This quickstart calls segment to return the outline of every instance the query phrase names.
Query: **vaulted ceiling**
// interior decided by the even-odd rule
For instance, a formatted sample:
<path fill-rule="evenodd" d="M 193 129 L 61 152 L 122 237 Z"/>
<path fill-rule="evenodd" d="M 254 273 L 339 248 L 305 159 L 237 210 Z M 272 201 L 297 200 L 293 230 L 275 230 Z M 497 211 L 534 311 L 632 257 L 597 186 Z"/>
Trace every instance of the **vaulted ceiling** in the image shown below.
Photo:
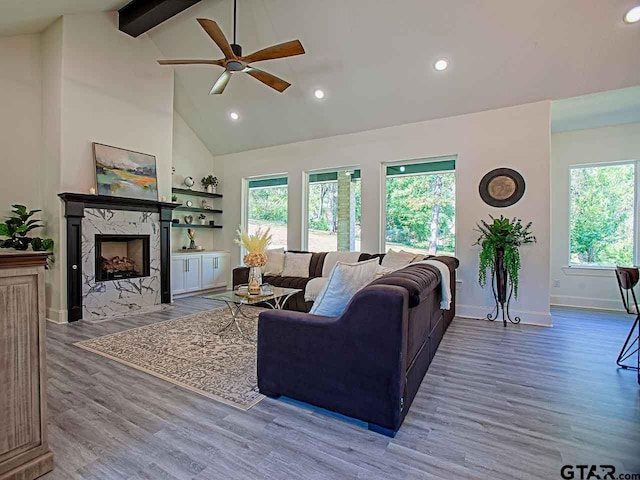
<path fill-rule="evenodd" d="M 246 53 L 296 38 L 303 42 L 307 55 L 255 64 L 294 84 L 281 95 L 245 74 L 235 75 L 223 95 L 209 96 L 210 87 L 223 70 L 214 66 L 176 66 L 176 108 L 215 155 L 490 109 L 548 99 L 558 99 L 640 85 L 640 24 L 626 25 L 621 16 L 639 0 L 450 0 L 238 0 L 238 41 Z M 222 58 L 221 53 L 195 21 L 199 16 L 216 20 L 231 41 L 233 0 L 204 0 L 148 33 L 160 51 L 160 58 Z M 59 15 L 84 11 L 103 11 L 122 7 L 127 0 L 1 0 L 0 35 L 40 31 Z M 442 56 L 450 59 L 450 66 L 445 72 L 435 72 L 433 62 Z M 327 96 L 320 102 L 312 96 L 316 87 L 324 90 Z M 231 110 L 241 115 L 237 123 L 228 119 Z"/>
<path fill-rule="evenodd" d="M 392 2 L 385 0 L 239 0 L 238 41 L 246 53 L 280 42 L 300 38 L 306 50 L 306 55 L 256 64 L 294 84 L 281 95 L 246 75 L 234 75 L 224 95 L 208 96 L 209 88 L 223 69 L 213 66 L 176 67 L 176 107 L 213 153 L 219 154 L 448 116 L 547 99 L 557 99 L 640 84 L 640 24 L 626 25 L 621 18 L 636 0 L 564 0 L 466 0 L 462 1 L 406 0 Z M 165 58 L 221 58 L 221 54 L 195 21 L 198 16 L 214 19 L 231 39 L 233 0 L 206 0 L 149 33 Z M 432 66 L 438 57 L 448 57 L 451 66 L 444 72 L 436 72 Z M 319 102 L 311 95 L 317 87 L 326 91 L 326 98 Z M 227 115 L 234 110 L 241 116 L 235 123 Z"/>

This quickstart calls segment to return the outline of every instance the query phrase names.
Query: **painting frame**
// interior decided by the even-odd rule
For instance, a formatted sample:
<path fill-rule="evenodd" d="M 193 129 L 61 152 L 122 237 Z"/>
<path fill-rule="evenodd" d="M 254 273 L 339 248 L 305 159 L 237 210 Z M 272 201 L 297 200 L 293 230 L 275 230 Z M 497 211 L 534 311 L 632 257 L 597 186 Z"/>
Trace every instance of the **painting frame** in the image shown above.
<path fill-rule="evenodd" d="M 99 195 L 103 195 L 122 198 L 127 198 L 158 201 L 157 164 L 155 155 L 135 151 L 96 142 L 92 142 L 92 148 L 94 164 L 96 190 Z"/>

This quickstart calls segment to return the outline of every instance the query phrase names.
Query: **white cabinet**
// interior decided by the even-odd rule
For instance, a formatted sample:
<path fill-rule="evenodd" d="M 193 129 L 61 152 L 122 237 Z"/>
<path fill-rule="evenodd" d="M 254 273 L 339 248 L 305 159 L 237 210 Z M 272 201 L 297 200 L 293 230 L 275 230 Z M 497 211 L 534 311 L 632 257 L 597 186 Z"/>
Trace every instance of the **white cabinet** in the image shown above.
<path fill-rule="evenodd" d="M 172 282 L 172 293 L 175 295 L 185 294 L 218 288 L 224 288 L 228 287 L 230 274 L 230 255 L 226 252 L 213 252 L 181 253 L 172 254 L 172 260 L 171 264 L 172 268 L 171 276 Z"/>
<path fill-rule="evenodd" d="M 186 292 L 191 292 L 198 291 L 202 289 L 201 284 L 201 259 L 196 257 L 189 257 L 185 259 L 186 267 L 185 278 L 185 282 Z"/>

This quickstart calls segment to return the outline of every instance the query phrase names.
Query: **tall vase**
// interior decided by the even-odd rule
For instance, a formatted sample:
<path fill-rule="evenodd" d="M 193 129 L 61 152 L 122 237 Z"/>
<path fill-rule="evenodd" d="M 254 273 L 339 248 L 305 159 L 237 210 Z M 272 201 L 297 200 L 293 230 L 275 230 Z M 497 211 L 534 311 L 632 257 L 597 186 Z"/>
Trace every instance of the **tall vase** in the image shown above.
<path fill-rule="evenodd" d="M 210 184 L 206 186 L 206 189 L 207 193 L 214 193 L 213 185 Z"/>
<path fill-rule="evenodd" d="M 504 266 L 504 248 L 497 248 L 496 251 L 495 265 L 496 285 L 498 301 L 502 306 L 507 300 L 507 273 Z"/>
<path fill-rule="evenodd" d="M 262 278 L 262 272 L 261 267 L 250 267 L 249 272 L 248 293 L 253 295 L 257 295 L 261 292 Z"/>
<path fill-rule="evenodd" d="M 504 327 L 507 327 L 507 320 L 514 324 L 520 323 L 520 318 L 516 315 L 513 319 L 509 312 L 509 306 L 513 290 L 513 286 L 510 282 L 504 263 L 504 248 L 497 248 L 495 258 L 495 275 L 492 281 L 492 287 L 495 303 L 494 309 L 487 315 L 487 319 L 491 321 L 497 320 L 501 314 Z M 493 313 L 495 309 L 495 316 Z"/>

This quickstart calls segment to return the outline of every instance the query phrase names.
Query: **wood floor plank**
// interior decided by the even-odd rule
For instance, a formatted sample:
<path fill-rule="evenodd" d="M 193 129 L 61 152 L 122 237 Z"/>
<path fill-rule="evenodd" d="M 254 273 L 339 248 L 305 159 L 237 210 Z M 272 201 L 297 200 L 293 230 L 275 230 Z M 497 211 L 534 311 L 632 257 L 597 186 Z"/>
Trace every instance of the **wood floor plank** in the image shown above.
<path fill-rule="evenodd" d="M 463 479 L 558 478 L 563 464 L 613 464 L 619 472 L 640 473 L 640 391 L 634 372 L 616 368 L 615 359 L 633 319 L 623 314 L 565 309 L 553 309 L 553 328 L 508 325 L 456 318 L 446 334 L 403 425 L 394 440 L 368 431 L 364 425 L 294 401 L 265 399 L 246 413 L 74 346 L 75 342 L 221 307 L 220 303 L 201 297 L 189 297 L 157 312 L 94 323 L 82 322 L 70 325 L 48 325 L 49 434 L 56 467 L 45 480 L 70 479 L 272 479 Z"/>

